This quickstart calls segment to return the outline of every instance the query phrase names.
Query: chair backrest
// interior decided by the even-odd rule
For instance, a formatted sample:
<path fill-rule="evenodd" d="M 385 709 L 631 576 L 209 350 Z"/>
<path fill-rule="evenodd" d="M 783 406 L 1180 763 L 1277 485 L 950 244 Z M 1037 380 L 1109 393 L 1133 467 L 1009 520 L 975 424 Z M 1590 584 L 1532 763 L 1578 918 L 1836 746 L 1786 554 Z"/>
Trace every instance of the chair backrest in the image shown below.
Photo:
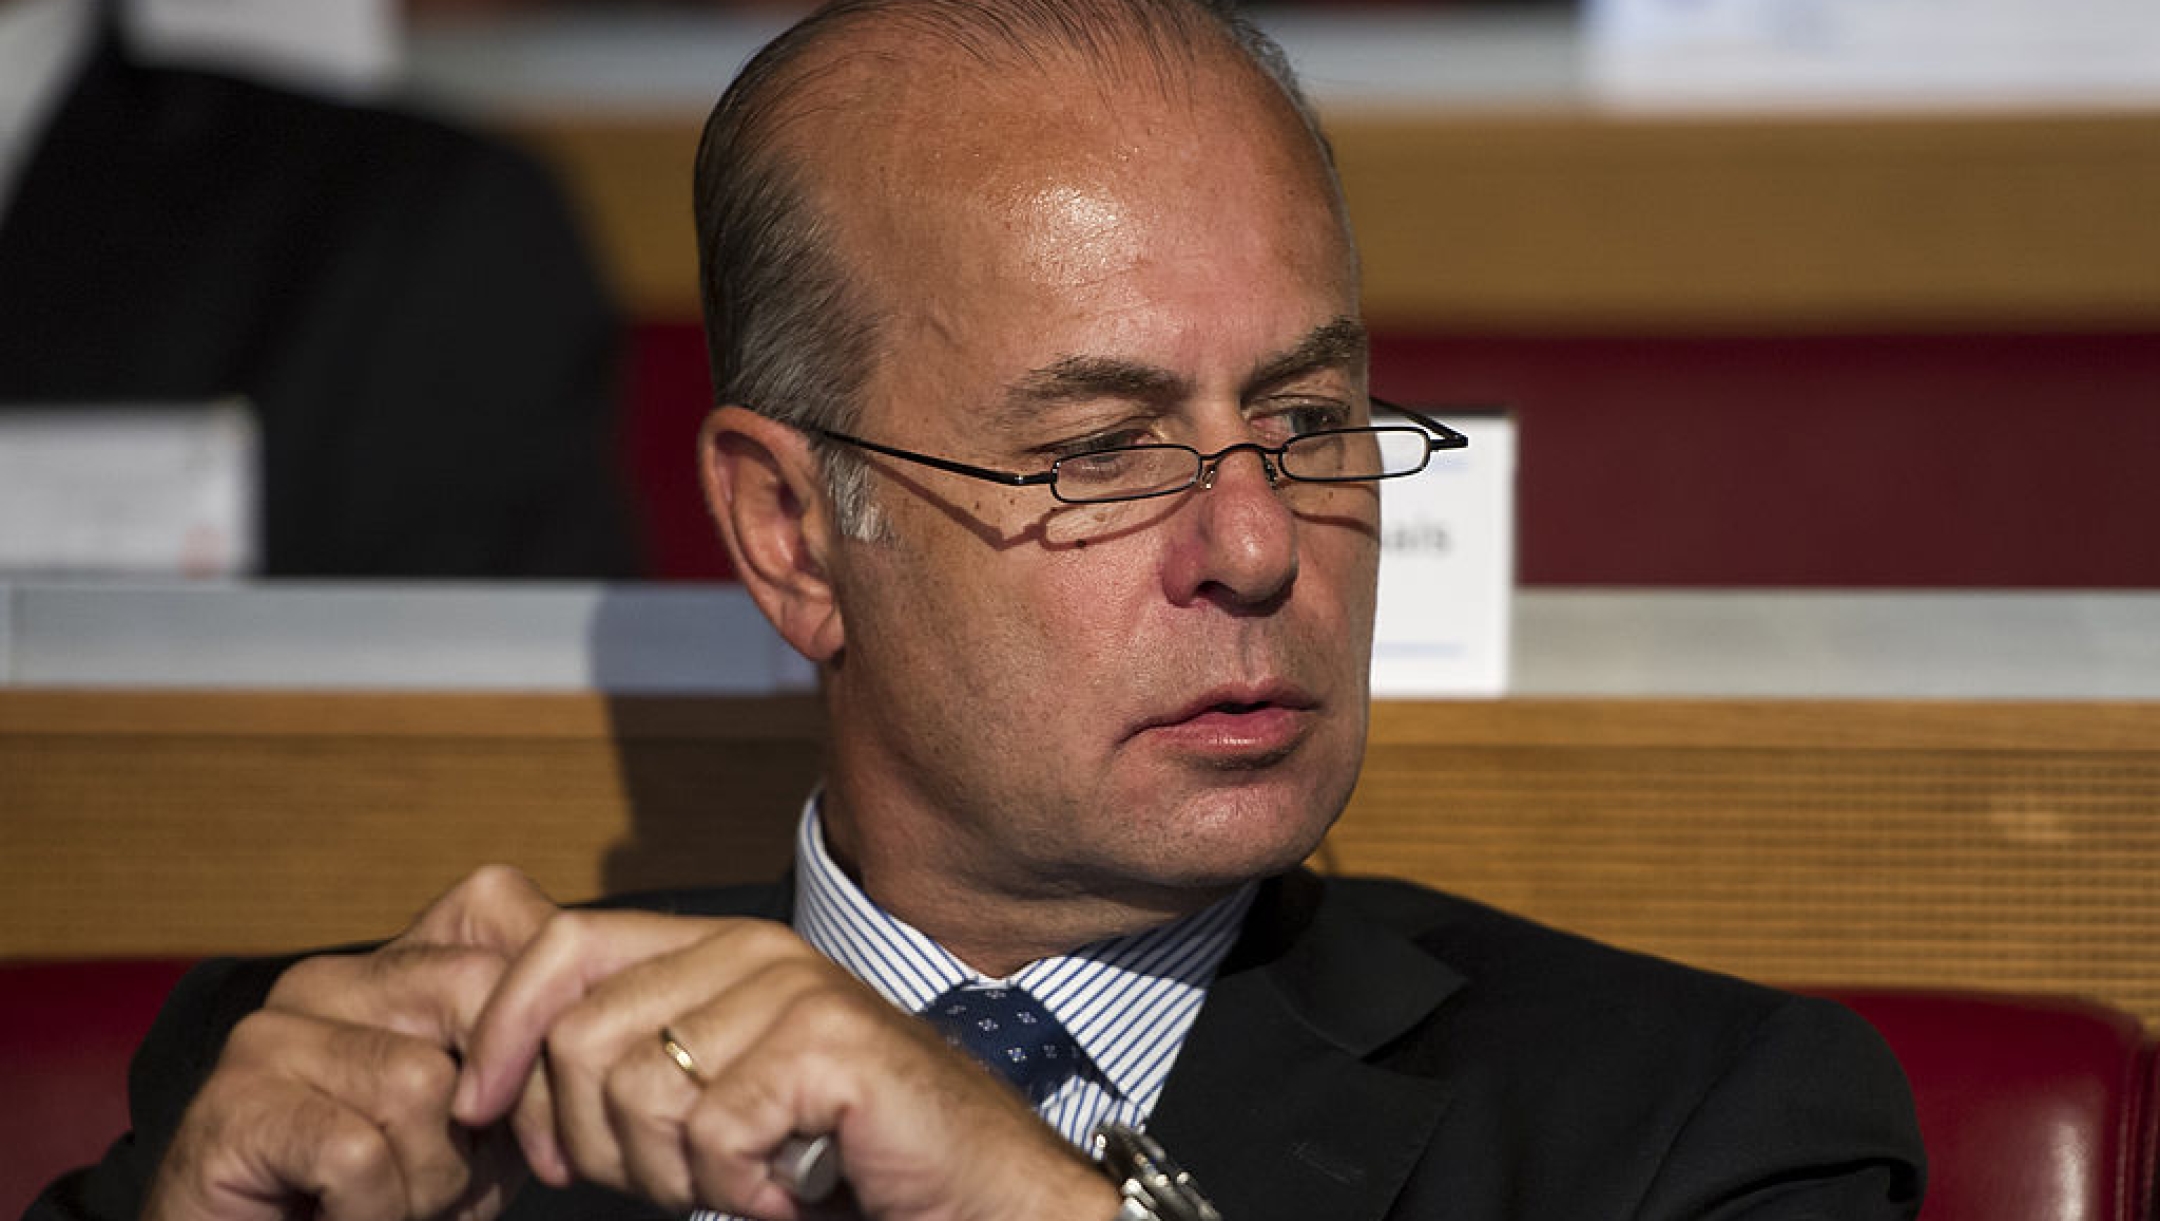
<path fill-rule="evenodd" d="M 1900 1058 L 1911 1084 L 1930 1161 L 1930 1183 L 1921 1221 L 2150 1221 L 2152 1204 L 2146 1166 L 2153 1140 L 2148 1099 L 2155 1069 L 2151 1044 L 2134 1017 L 2098 1004 L 2060 997 L 1848 989 L 1823 993 L 1850 1005 L 1878 1028 Z"/>
<path fill-rule="evenodd" d="M 2139 1173 L 2137 1177 L 2136 1198 L 2142 1201 L 2143 1216 L 2139 1221 L 2160 1221 L 2160 1046 L 2149 1045 L 2146 1052 L 2147 1072 L 2139 1114 L 2138 1125 L 2142 1132 Z"/>
<path fill-rule="evenodd" d="M 2136 1019 L 2104 1006 L 2065 998 L 1995 994 L 1846 989 L 1818 991 L 1850 1005 L 1880 1030 L 1899 1057 L 1911 1081 L 1931 1163 L 1930 1189 L 1921 1221 L 2160 1221 L 2153 1190 L 2160 1153 L 2160 1060 Z M 92 1160 L 126 1127 L 125 1066 L 165 996 L 190 963 L 175 959 L 0 963 L 0 1209 L 12 1216 L 60 1171 Z"/>
<path fill-rule="evenodd" d="M 45 1184 L 67 1169 L 96 1160 L 112 1140 L 127 1129 L 126 1076 L 130 1057 L 170 990 L 191 963 L 178 959 L 0 962 L 0 1217 L 18 1216 Z"/>

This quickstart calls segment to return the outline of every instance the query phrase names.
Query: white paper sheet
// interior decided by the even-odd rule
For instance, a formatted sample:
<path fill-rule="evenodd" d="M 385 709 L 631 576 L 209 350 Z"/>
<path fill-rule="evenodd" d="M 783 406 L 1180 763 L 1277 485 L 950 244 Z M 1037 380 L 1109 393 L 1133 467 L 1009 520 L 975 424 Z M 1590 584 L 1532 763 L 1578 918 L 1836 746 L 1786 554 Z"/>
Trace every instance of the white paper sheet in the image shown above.
<path fill-rule="evenodd" d="M 2153 0 L 1589 0 L 1587 66 L 1593 95 L 1619 107 L 1822 109 L 2106 107 L 2160 105 L 2160 4 Z"/>
<path fill-rule="evenodd" d="M 1470 437 L 1469 449 L 1434 454 L 1432 467 L 1418 476 L 1382 482 L 1382 554 L 1372 676 L 1375 697 L 1494 696 L 1507 691 L 1514 566 L 1515 425 L 1507 417 L 1447 415 L 1440 419 Z"/>
<path fill-rule="evenodd" d="M 0 407 L 0 572 L 31 574 L 236 577 L 255 571 L 259 552 L 258 434 L 252 411 L 233 400 L 208 406 Z"/>

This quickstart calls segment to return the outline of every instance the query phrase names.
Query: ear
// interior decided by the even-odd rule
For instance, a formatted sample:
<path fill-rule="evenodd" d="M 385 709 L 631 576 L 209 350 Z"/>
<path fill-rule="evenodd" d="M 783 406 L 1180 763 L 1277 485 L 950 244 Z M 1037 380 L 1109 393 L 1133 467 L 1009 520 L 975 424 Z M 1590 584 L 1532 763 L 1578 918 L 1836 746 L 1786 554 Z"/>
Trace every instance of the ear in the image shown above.
<path fill-rule="evenodd" d="M 810 441 L 797 430 L 737 405 L 712 411 L 701 429 L 699 450 L 701 477 L 708 505 L 737 574 L 767 618 L 790 645 L 816 664 L 830 661 L 845 643 L 842 619 L 827 565 L 838 535 Z"/>

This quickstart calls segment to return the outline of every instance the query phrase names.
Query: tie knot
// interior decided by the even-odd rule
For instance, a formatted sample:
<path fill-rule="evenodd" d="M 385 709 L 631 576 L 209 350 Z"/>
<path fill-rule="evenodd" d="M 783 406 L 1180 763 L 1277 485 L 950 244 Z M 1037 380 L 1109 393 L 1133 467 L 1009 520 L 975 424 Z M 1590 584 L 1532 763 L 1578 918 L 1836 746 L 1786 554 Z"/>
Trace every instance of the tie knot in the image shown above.
<path fill-rule="evenodd" d="M 983 988 L 958 985 L 925 1008 L 922 1015 L 952 1043 L 1005 1078 L 1033 1103 L 1039 1104 L 1080 1068 L 1082 1054 L 1077 1044 L 1057 1019 L 1024 989 L 1005 986 Z"/>

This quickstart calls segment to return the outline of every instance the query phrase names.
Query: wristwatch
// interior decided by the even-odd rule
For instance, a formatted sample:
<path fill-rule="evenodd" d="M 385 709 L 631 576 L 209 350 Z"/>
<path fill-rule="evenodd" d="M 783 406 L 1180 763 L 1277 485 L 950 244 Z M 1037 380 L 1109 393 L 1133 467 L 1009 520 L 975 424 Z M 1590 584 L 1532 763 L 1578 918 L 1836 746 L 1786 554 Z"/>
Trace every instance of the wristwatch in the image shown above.
<path fill-rule="evenodd" d="M 1160 1144 L 1144 1132 L 1124 1124 L 1106 1122 L 1095 1128 L 1092 1141 L 1095 1157 L 1112 1182 L 1119 1186 L 1123 1203 L 1112 1221 L 1221 1221 L 1221 1215 L 1199 1189 L 1193 1178 L 1170 1158 Z"/>

